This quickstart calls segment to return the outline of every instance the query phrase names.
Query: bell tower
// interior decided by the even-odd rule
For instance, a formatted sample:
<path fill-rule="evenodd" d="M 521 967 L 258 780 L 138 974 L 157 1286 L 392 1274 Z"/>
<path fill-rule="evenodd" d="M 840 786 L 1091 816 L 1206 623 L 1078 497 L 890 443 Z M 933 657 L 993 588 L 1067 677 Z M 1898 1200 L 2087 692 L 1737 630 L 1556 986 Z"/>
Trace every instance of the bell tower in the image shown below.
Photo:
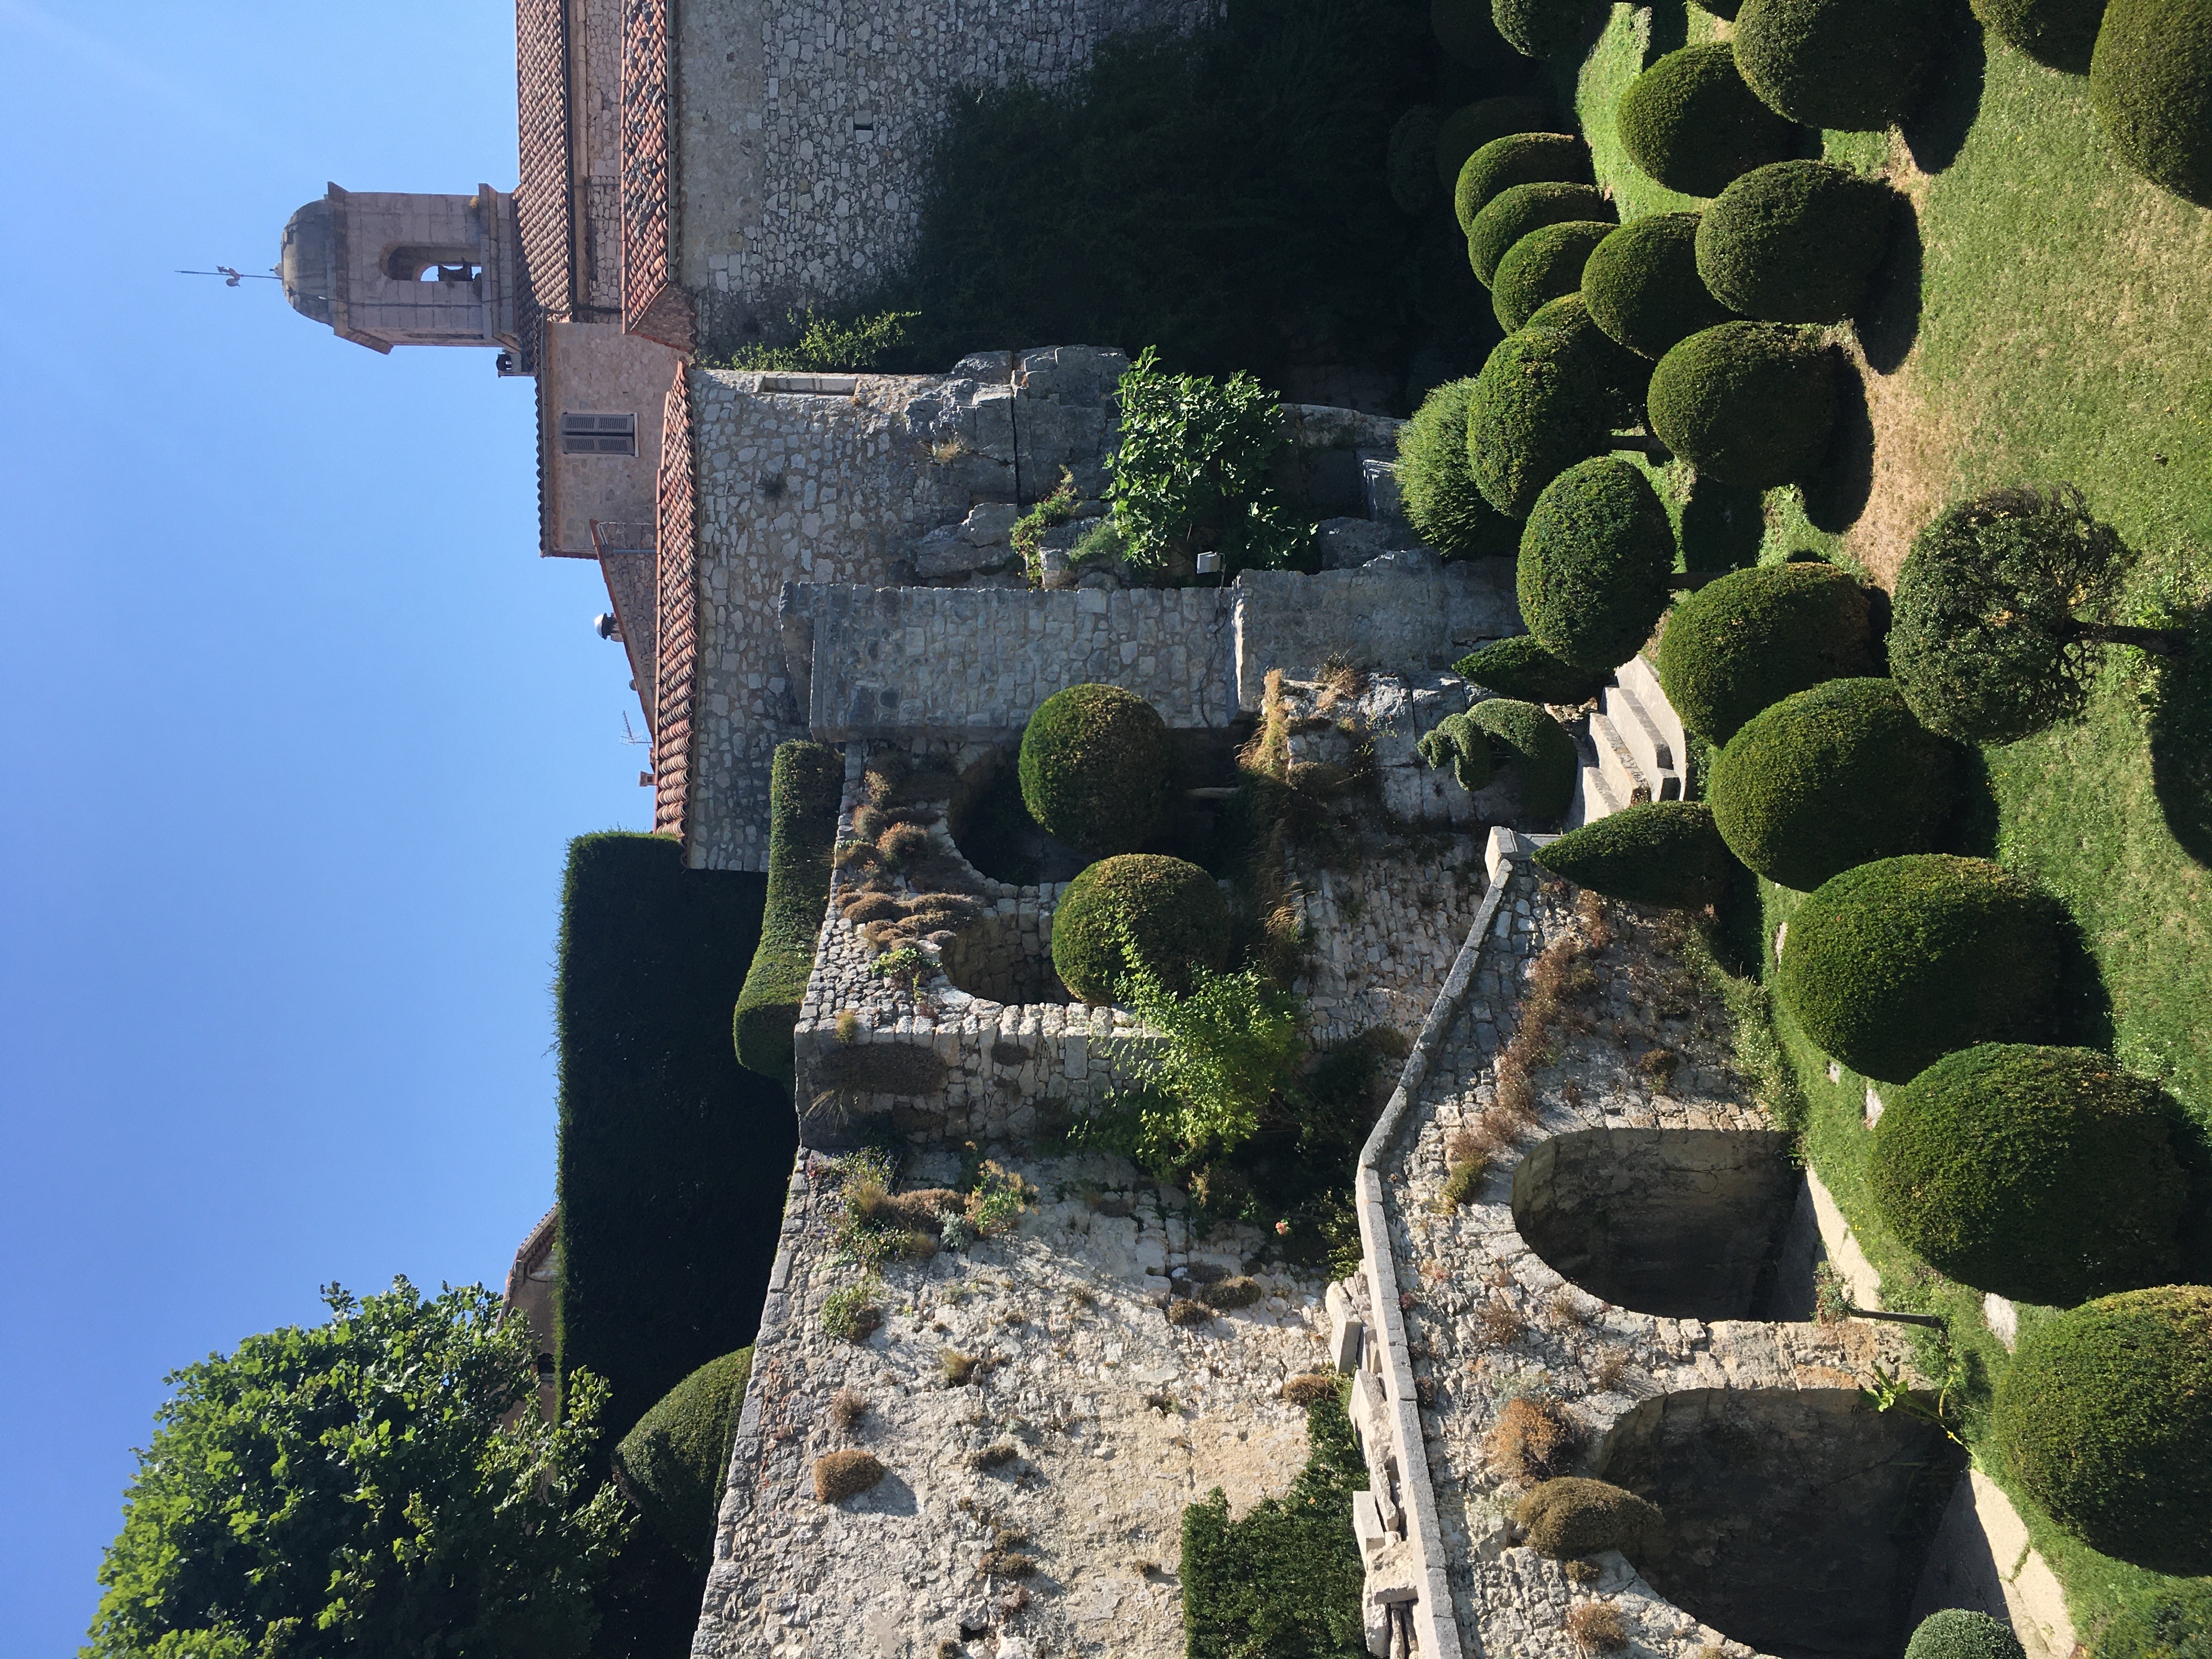
<path fill-rule="evenodd" d="M 518 321 L 522 286 L 514 197 L 482 184 L 474 196 L 349 191 L 331 183 L 325 198 L 303 205 L 286 224 L 278 269 L 287 300 L 301 313 L 328 325 L 340 337 L 383 354 L 399 345 L 479 346 L 502 349 L 501 373 L 521 373 Z"/>

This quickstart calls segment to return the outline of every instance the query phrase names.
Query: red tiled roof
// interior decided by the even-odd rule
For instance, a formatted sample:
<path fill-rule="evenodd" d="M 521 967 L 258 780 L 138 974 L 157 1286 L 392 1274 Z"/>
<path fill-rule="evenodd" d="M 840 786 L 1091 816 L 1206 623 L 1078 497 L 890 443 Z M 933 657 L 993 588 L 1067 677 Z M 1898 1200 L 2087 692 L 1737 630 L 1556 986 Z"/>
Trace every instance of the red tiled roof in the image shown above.
<path fill-rule="evenodd" d="M 623 66 L 621 139 L 622 298 L 624 330 L 687 352 L 693 344 L 693 315 L 689 297 L 676 280 L 670 207 L 672 58 L 669 34 L 669 0 L 631 0 L 627 8 Z"/>
<path fill-rule="evenodd" d="M 693 413 L 687 373 L 679 367 L 665 401 L 656 495 L 656 564 L 654 767 L 656 830 L 684 839 L 699 685 L 696 676 L 697 558 L 695 527 Z"/>
<path fill-rule="evenodd" d="M 517 0 L 518 85 L 520 164 L 516 203 L 528 297 L 540 316 L 565 320 L 574 313 L 574 291 L 568 16 L 568 0 Z"/>
<path fill-rule="evenodd" d="M 535 1225 L 517 1250 L 505 1287 L 505 1302 L 511 1306 L 516 1302 L 521 1287 L 530 1273 L 543 1264 L 550 1255 L 556 1239 L 559 1207 L 557 1201 Z"/>

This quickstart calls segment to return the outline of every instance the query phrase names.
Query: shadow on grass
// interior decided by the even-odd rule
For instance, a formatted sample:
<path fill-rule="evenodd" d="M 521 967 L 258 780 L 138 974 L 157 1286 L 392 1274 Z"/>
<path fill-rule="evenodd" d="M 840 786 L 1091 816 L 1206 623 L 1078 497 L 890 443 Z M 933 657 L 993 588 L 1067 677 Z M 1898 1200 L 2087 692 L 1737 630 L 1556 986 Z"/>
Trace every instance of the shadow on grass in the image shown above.
<path fill-rule="evenodd" d="M 2060 929 L 2058 986 L 2053 1006 L 2052 1041 L 2112 1054 L 2116 1037 L 2112 1004 L 2100 969 L 2083 932 L 2069 911 L 2065 923 Z"/>
<path fill-rule="evenodd" d="M 1683 568 L 1687 571 L 1714 572 L 1750 568 L 1758 562 L 1765 529 L 1762 492 L 1699 477 L 1680 513 L 1680 536 Z"/>
<path fill-rule="evenodd" d="M 1917 338 L 1923 306 L 1923 246 L 1917 209 L 1909 197 L 1897 194 L 1889 247 L 1869 288 L 1867 301 L 1856 320 L 1856 331 L 1868 363 L 1879 374 L 1890 374 L 1901 367 Z"/>
<path fill-rule="evenodd" d="M 2212 609 L 2200 613 L 2191 628 L 2192 654 L 2168 660 L 2161 668 L 2159 694 L 2149 731 L 2154 789 L 2168 830 L 2188 856 L 2202 867 L 2212 868 Z"/>
<path fill-rule="evenodd" d="M 1925 94 L 1918 110 L 1902 125 L 1903 137 L 1916 165 L 1925 173 L 1938 173 L 1954 161 L 1978 117 L 1986 75 L 1986 55 L 1982 27 L 1966 5 L 1954 0 L 1940 9 L 1949 14 L 1947 21 L 1937 26 L 1943 33 Z"/>
<path fill-rule="evenodd" d="M 1864 385 L 1856 366 L 1840 348 L 1834 348 L 1838 368 L 1838 408 L 1830 448 L 1820 471 L 1802 483 L 1806 517 L 1816 528 L 1835 535 L 1848 530 L 1864 514 L 1871 495 L 1875 439 Z"/>
<path fill-rule="evenodd" d="M 1967 857 L 1994 860 L 1996 854 L 2000 822 L 1999 802 L 1984 751 L 1977 746 L 1960 744 L 1958 775 L 1960 799 L 1942 841 L 1946 849 Z"/>

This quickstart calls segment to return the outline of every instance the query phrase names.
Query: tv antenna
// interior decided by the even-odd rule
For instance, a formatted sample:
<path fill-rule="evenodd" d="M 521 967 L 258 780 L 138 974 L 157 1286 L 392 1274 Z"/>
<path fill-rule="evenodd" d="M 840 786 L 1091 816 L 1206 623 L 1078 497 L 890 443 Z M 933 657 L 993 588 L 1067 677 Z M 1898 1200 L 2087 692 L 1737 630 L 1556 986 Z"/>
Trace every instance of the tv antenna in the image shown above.
<path fill-rule="evenodd" d="M 642 746 L 649 743 L 648 738 L 636 734 L 632 728 L 626 712 L 623 713 L 623 719 L 624 735 L 622 740 L 626 745 Z"/>

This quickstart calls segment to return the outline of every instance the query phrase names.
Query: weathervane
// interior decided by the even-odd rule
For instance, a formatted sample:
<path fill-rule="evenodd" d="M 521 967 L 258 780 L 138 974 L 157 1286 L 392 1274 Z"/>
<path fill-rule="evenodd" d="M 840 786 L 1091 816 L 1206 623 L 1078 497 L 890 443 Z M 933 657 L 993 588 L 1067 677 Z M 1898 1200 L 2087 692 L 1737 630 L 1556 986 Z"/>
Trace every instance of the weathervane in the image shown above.
<path fill-rule="evenodd" d="M 270 274 L 246 273 L 228 266 L 218 265 L 210 270 L 177 270 L 174 274 L 219 276 L 225 279 L 224 286 L 237 289 L 244 279 L 282 281 L 281 276 L 273 271 Z"/>

